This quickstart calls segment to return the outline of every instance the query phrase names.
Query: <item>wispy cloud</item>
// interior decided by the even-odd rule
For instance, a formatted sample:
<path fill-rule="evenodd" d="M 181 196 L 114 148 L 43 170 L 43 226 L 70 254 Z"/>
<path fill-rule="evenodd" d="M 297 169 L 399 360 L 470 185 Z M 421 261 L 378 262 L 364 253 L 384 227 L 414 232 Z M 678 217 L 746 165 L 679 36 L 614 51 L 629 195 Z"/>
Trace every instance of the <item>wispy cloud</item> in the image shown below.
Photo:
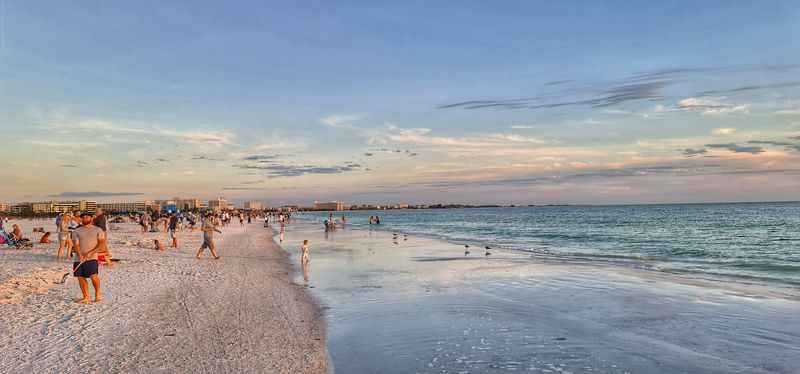
<path fill-rule="evenodd" d="M 232 186 L 230 187 L 223 187 L 222 190 L 225 191 L 260 191 L 265 189 L 262 187 L 238 187 Z"/>
<path fill-rule="evenodd" d="M 788 150 L 800 151 L 800 142 L 772 141 L 774 140 L 752 140 L 747 143 L 749 144 L 768 145 L 775 146 L 784 147 Z M 788 139 L 800 139 L 800 137 L 791 137 Z"/>
<path fill-rule="evenodd" d="M 683 150 L 682 151 L 683 155 L 687 156 L 688 157 L 694 157 L 705 154 L 709 151 L 703 148 L 697 149 L 687 148 Z"/>
<path fill-rule="evenodd" d="M 668 83 L 664 81 L 652 81 L 650 82 L 626 82 L 612 86 L 601 91 L 601 93 L 588 98 L 571 100 L 552 100 L 561 95 L 545 95 L 526 98 L 491 100 L 473 100 L 441 105 L 437 109 L 448 109 L 452 108 L 471 109 L 541 109 L 576 106 L 607 107 L 632 101 L 661 99 L 663 96 L 660 91 Z M 582 93 L 585 95 L 593 93 L 590 91 Z"/>
<path fill-rule="evenodd" d="M 787 88 L 797 87 L 800 86 L 800 81 L 786 81 L 784 82 L 780 82 L 756 85 L 741 86 L 729 89 L 717 90 L 712 90 L 703 92 L 702 95 L 706 96 L 721 95 L 726 95 L 766 89 Z"/>
<path fill-rule="evenodd" d="M 354 171 L 363 170 L 362 165 L 356 163 L 348 162 L 342 165 L 330 166 L 304 165 L 294 165 L 274 164 L 266 165 L 260 164 L 256 165 L 250 164 L 238 164 L 233 167 L 245 170 L 253 170 L 262 172 L 264 176 L 269 178 L 284 177 L 292 177 L 317 174 L 337 174 Z"/>
<path fill-rule="evenodd" d="M 777 146 L 792 146 L 796 144 L 797 143 L 785 142 L 781 141 L 761 140 L 750 140 L 752 141 L 748 141 L 748 144 L 770 145 Z"/>
<path fill-rule="evenodd" d="M 198 161 L 212 161 L 216 162 L 221 161 L 225 161 L 225 159 L 206 155 L 198 155 L 192 157 L 191 160 Z"/>
<path fill-rule="evenodd" d="M 29 143 L 35 146 L 43 147 L 60 148 L 72 148 L 76 149 L 85 148 L 92 148 L 105 147 L 105 145 L 100 143 L 90 142 L 63 142 L 57 141 L 35 140 L 30 140 Z"/>
<path fill-rule="evenodd" d="M 712 115 L 734 113 L 749 113 L 749 105 L 734 105 L 722 102 L 722 98 L 708 97 L 689 97 L 678 102 L 677 108 L 683 110 L 702 110 L 703 114 Z"/>
<path fill-rule="evenodd" d="M 775 114 L 784 115 L 800 115 L 800 108 L 796 108 L 794 109 L 785 109 L 776 111 Z"/>
<path fill-rule="evenodd" d="M 278 159 L 279 155 L 271 154 L 267 155 L 263 154 L 259 154 L 257 155 L 253 155 L 247 156 L 242 158 L 242 160 L 247 161 L 266 161 Z"/>
<path fill-rule="evenodd" d="M 478 148 L 481 147 L 496 147 L 504 145 L 518 146 L 547 143 L 542 139 L 516 134 L 505 133 L 485 134 L 481 134 L 464 137 L 451 137 L 435 136 L 431 135 L 431 129 L 425 128 L 403 128 L 393 125 L 389 125 L 384 132 L 378 134 L 372 137 L 369 142 L 373 144 L 393 144 L 391 143 L 411 144 L 421 146 Z"/>
<path fill-rule="evenodd" d="M 505 141 L 517 143 L 523 143 L 542 144 L 546 142 L 538 138 L 530 137 L 514 134 L 493 134 L 489 137 L 502 141 Z"/>
<path fill-rule="evenodd" d="M 725 136 L 734 134 L 737 130 L 736 128 L 716 128 L 712 130 L 712 134 L 714 135 Z"/>
<path fill-rule="evenodd" d="M 333 128 L 342 128 L 354 130 L 357 129 L 353 123 L 366 117 L 366 114 L 335 114 L 320 119 L 319 121 L 323 124 Z"/>
<path fill-rule="evenodd" d="M 757 146 L 741 146 L 734 143 L 727 143 L 723 144 L 706 144 L 705 146 L 708 148 L 721 149 L 725 149 L 735 153 L 747 153 L 755 155 L 765 152 L 764 148 Z"/>
<path fill-rule="evenodd" d="M 65 133 L 73 134 L 77 131 L 90 132 L 107 132 L 123 134 L 141 135 L 159 137 L 169 137 L 187 142 L 187 143 L 211 145 L 217 146 L 230 145 L 234 144 L 235 134 L 226 130 L 180 130 L 168 129 L 153 125 L 138 125 L 114 122 L 103 120 L 84 120 L 72 122 L 51 124 L 45 127 L 50 130 Z"/>
<path fill-rule="evenodd" d="M 50 197 L 59 198 L 81 198 L 104 197 L 133 196 L 142 195 L 144 193 L 134 192 L 110 192 L 91 191 L 87 192 L 63 192 L 59 194 L 54 195 L 50 195 Z"/>
<path fill-rule="evenodd" d="M 260 184 L 265 182 L 265 180 L 256 180 L 252 181 L 246 181 L 240 183 L 243 185 L 249 185 Z"/>
<path fill-rule="evenodd" d="M 622 114 L 622 112 L 613 112 L 613 106 L 638 101 L 662 100 L 667 96 L 663 92 L 665 87 L 684 82 L 689 79 L 695 79 L 727 74 L 737 74 L 745 72 L 772 72 L 783 73 L 798 67 L 794 65 L 789 65 L 778 68 L 772 65 L 747 65 L 745 66 L 689 68 L 673 68 L 635 74 L 615 81 L 596 84 L 587 84 L 520 98 L 467 100 L 439 105 L 437 109 L 452 109 L 456 108 L 469 110 L 484 109 L 507 110 L 530 109 L 542 109 L 581 106 L 607 109 L 606 113 Z M 755 90 L 774 88 L 786 88 L 800 86 L 798 80 L 788 82 L 777 82 L 744 86 L 721 90 L 710 90 L 696 94 L 694 96 L 718 96 Z M 715 107 L 704 105 L 703 110 L 704 114 L 719 114 L 737 112 L 746 112 L 749 108 L 745 105 L 725 106 Z M 688 107 L 698 107 L 687 100 Z"/>
<path fill-rule="evenodd" d="M 520 176 L 508 178 L 492 178 L 469 182 L 468 186 L 490 186 L 505 187 L 543 185 L 555 185 L 569 183 L 609 180 L 631 178 L 662 177 L 690 177 L 720 175 L 760 175 L 783 174 L 800 174 L 800 168 L 761 169 L 730 167 L 718 164 L 703 164 L 699 165 L 675 163 L 672 164 L 659 164 L 635 166 L 620 168 L 585 170 L 579 172 L 565 173 L 540 173 L 528 176 Z M 450 188 L 464 186 L 465 182 L 461 180 L 424 182 L 419 183 L 425 186 L 439 188 Z"/>

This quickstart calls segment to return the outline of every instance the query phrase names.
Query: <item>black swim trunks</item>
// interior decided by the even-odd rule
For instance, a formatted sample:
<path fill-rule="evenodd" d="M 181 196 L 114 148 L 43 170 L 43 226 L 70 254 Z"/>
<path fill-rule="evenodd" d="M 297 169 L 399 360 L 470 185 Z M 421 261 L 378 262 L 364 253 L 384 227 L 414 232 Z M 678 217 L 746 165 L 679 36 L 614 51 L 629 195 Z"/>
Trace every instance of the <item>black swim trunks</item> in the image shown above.
<path fill-rule="evenodd" d="M 214 248 L 213 241 L 213 236 L 206 232 L 204 232 L 203 239 L 203 245 L 202 243 L 201 249 L 209 249 Z"/>
<path fill-rule="evenodd" d="M 97 260 L 89 260 L 81 264 L 78 262 L 73 262 L 73 273 L 75 277 L 79 277 L 88 278 L 99 273 L 99 264 Z"/>

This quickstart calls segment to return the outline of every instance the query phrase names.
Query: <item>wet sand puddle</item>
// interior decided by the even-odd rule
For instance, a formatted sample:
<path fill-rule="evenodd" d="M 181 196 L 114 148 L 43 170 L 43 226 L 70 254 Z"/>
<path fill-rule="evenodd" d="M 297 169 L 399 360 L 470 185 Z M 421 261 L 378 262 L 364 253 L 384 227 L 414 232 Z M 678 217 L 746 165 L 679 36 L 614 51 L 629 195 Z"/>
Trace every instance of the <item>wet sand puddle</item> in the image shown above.
<path fill-rule="evenodd" d="M 665 372 L 719 373 L 736 372 L 765 373 L 793 373 L 800 348 L 800 319 L 796 312 L 800 304 L 794 300 L 766 298 L 758 299 L 735 297 L 725 291 L 634 274 L 613 267 L 543 263 L 525 253 L 492 249 L 490 257 L 475 247 L 467 257 L 461 245 L 424 238 L 368 230 L 341 230 L 325 235 L 316 225 L 300 224 L 289 226 L 283 246 L 296 257 L 301 240 L 311 240 L 311 263 L 308 276 L 312 293 L 327 306 L 329 352 L 338 373 L 481 373 L 522 371 L 540 373 L 642 373 Z"/>

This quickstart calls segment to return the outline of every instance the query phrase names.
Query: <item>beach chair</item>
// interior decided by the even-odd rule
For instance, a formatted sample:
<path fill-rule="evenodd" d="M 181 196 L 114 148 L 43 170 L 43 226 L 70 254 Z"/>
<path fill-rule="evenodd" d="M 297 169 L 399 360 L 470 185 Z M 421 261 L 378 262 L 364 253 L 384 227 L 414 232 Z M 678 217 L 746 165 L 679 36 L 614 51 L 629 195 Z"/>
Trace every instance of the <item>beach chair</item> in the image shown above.
<path fill-rule="evenodd" d="M 18 249 L 32 249 L 33 245 L 29 240 L 14 240 L 11 235 L 4 231 L 0 231 L 0 236 L 6 245 L 13 248 Z"/>

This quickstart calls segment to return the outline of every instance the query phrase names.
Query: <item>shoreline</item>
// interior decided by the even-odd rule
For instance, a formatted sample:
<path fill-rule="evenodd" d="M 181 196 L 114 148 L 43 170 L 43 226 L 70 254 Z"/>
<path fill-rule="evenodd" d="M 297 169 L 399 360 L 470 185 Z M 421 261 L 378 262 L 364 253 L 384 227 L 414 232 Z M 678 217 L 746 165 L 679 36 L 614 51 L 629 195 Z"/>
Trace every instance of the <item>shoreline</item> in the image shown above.
<path fill-rule="evenodd" d="M 122 230 L 112 230 L 110 246 L 114 257 L 123 260 L 111 268 L 101 267 L 101 277 L 104 299 L 100 304 L 78 305 L 71 300 L 78 294 L 77 281 L 70 276 L 65 285 L 52 285 L 42 293 L 30 292 L 18 302 L 0 305 L 0 342 L 6 351 L 0 359 L 0 372 L 116 372 L 177 371 L 216 372 L 223 371 L 328 373 L 328 366 L 323 309 L 305 288 L 292 282 L 297 270 L 290 262 L 290 255 L 272 240 L 272 232 L 254 223 L 241 229 L 236 223 L 229 226 L 216 238 L 221 260 L 212 260 L 208 255 L 200 260 L 193 258 L 202 236 L 199 232 L 182 232 L 179 250 L 158 251 L 124 244 L 141 235 L 146 238 L 166 236 L 166 233 L 139 233 L 133 224 L 121 224 Z M 55 270 L 59 277 L 70 262 L 54 260 L 56 245 L 38 245 L 33 251 L 2 250 L 2 268 L 15 275 Z M 4 276 L 0 283 L 5 284 L 12 280 Z"/>
<path fill-rule="evenodd" d="M 800 300 L 800 283 L 779 280 L 774 277 L 753 277 L 737 275 L 682 271 L 659 268 L 659 260 L 609 255 L 563 254 L 555 252 L 543 252 L 497 245 L 492 245 L 492 252 L 507 252 L 528 261 L 534 261 L 546 265 L 591 267 L 599 269 L 612 269 L 645 278 L 651 278 L 686 285 L 692 285 L 731 291 L 747 295 L 752 290 L 769 297 Z M 396 233 L 448 244 L 459 250 L 464 243 L 471 245 L 476 254 L 481 254 L 484 243 L 471 240 L 460 240 L 435 234 L 411 231 L 380 225 L 369 225 L 348 223 L 344 230 L 369 232 Z M 306 224 L 323 224 L 311 216 L 301 216 L 297 221 Z M 460 255 L 454 258 L 461 259 Z"/>
<path fill-rule="evenodd" d="M 800 299 L 792 295 L 761 292 L 770 290 L 706 281 L 682 281 L 671 275 L 604 265 L 544 262 L 514 250 L 497 250 L 488 259 L 481 253 L 464 258 L 463 249 L 446 242 L 413 235 L 394 241 L 391 232 L 354 229 L 338 230 L 327 236 L 317 224 L 296 223 L 289 228 L 282 246 L 292 248 L 306 238 L 311 241 L 310 289 L 326 307 L 327 331 L 332 364 L 347 373 L 468 372 L 500 372 L 515 371 L 591 373 L 668 372 L 720 373 L 725 372 L 790 373 L 800 331 L 794 312 Z"/>

